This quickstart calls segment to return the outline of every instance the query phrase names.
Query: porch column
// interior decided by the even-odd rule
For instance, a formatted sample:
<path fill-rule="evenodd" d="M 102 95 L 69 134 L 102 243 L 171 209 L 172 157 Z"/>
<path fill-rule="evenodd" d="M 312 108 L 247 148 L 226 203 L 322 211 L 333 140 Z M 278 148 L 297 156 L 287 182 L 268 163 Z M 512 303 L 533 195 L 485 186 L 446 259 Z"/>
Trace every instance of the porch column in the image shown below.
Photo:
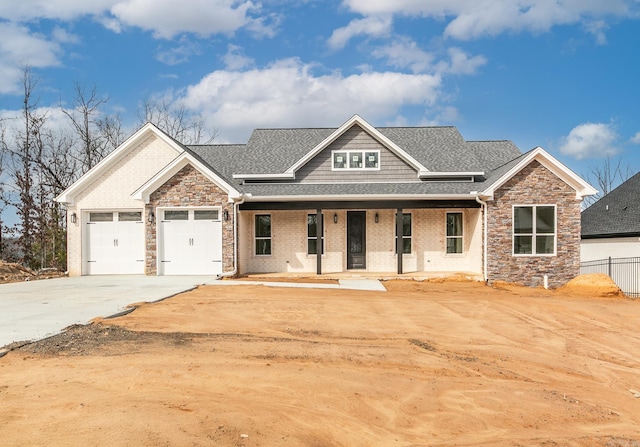
<path fill-rule="evenodd" d="M 317 275 L 321 275 L 322 271 L 322 261 L 323 243 L 322 239 L 324 230 L 323 227 L 323 221 L 322 210 L 318 208 L 316 211 L 316 225 L 317 235 L 316 248 L 317 256 L 316 254 L 317 271 Z"/>
<path fill-rule="evenodd" d="M 396 242 L 397 264 L 397 273 L 402 275 L 403 271 L 403 209 L 398 207 L 396 217 L 396 230 L 397 238 Z"/>

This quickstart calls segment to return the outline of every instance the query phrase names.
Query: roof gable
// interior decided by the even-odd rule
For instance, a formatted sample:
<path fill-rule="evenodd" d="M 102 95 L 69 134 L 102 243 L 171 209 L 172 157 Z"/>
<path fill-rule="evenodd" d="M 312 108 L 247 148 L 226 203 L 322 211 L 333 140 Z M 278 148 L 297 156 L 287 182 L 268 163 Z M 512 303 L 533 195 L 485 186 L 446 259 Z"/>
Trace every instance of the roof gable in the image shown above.
<path fill-rule="evenodd" d="M 480 193 L 481 197 L 491 200 L 496 190 L 502 186 L 525 167 L 535 160 L 571 187 L 576 191 L 576 199 L 581 200 L 586 196 L 598 193 L 594 188 L 572 171 L 540 147 L 538 147 L 500 167 L 496 169 L 497 175 L 491 176 L 490 186 Z"/>
<path fill-rule="evenodd" d="M 287 173 L 294 173 L 328 146 L 354 126 L 358 126 L 381 144 L 394 153 L 419 172 L 428 171 L 421 164 L 379 131 L 368 123 L 358 115 L 354 116 L 337 129 L 288 169 Z"/>
<path fill-rule="evenodd" d="M 192 166 L 228 194 L 230 199 L 239 198 L 241 194 L 209 166 L 205 163 L 196 155 L 189 151 L 184 151 L 163 169 L 145 183 L 130 196 L 137 200 L 141 200 L 145 203 L 149 203 L 151 194 L 168 181 L 187 165 Z"/>
<path fill-rule="evenodd" d="M 181 153 L 185 150 L 184 146 L 179 143 L 151 123 L 147 123 L 107 156 L 82 176 L 54 200 L 58 202 L 73 205 L 76 197 L 87 187 L 135 149 L 138 145 L 151 136 L 154 136 L 164 142 L 171 148 L 175 150 L 176 155 Z"/>

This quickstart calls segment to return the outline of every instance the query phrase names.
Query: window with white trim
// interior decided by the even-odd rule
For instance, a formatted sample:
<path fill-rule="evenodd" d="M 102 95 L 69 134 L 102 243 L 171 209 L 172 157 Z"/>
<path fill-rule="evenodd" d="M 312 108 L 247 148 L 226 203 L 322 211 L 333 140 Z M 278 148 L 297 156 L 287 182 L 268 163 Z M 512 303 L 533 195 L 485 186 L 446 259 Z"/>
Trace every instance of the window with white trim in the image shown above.
<path fill-rule="evenodd" d="M 555 255 L 556 251 L 556 209 L 555 205 L 534 205 L 530 206 L 513 206 L 513 255 Z"/>
<path fill-rule="evenodd" d="M 318 237 L 318 227 L 317 214 L 309 214 L 307 220 L 307 253 L 310 255 L 317 255 Z M 321 241 L 321 254 L 324 254 L 324 235 L 321 235 L 320 239 Z M 324 229 L 324 224 L 323 215 L 321 213 L 322 225 Z"/>
<path fill-rule="evenodd" d="M 464 239 L 463 234 L 463 213 L 459 212 L 453 212 L 449 213 L 446 213 L 446 254 L 459 254 L 463 253 L 463 243 Z"/>
<path fill-rule="evenodd" d="M 332 170 L 378 170 L 380 167 L 380 151 L 376 150 L 372 151 L 364 151 L 342 150 L 340 151 L 332 151 Z"/>
<path fill-rule="evenodd" d="M 271 255 L 272 248 L 271 215 L 255 215 L 255 254 L 264 256 Z"/>
<path fill-rule="evenodd" d="M 403 254 L 410 254 L 412 246 L 412 236 L 411 213 L 403 213 L 402 218 L 403 240 Z M 397 253 L 397 242 L 398 236 L 397 229 L 397 225 L 395 225 L 396 230 L 395 235 L 395 244 L 394 246 L 395 250 L 396 255 Z M 397 219 L 397 212 L 395 215 Z"/>

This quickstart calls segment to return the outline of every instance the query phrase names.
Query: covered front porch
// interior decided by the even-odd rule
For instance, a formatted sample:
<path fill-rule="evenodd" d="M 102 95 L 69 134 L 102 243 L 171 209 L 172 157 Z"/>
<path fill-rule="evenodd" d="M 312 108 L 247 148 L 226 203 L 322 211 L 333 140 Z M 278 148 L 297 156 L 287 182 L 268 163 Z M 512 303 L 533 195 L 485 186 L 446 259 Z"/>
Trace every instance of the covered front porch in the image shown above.
<path fill-rule="evenodd" d="M 479 204 L 473 200 L 406 200 L 402 201 L 335 201 L 247 202 L 239 206 L 239 275 L 311 275 L 329 279 L 347 276 L 355 277 L 427 279 L 461 274 L 482 279 L 483 274 L 482 211 Z"/>

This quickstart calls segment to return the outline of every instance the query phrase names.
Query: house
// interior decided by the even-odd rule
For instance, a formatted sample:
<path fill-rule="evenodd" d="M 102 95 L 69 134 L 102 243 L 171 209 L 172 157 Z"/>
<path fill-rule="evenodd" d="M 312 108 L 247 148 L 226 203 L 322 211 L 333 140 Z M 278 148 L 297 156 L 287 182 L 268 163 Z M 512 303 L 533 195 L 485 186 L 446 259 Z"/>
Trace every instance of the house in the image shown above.
<path fill-rule="evenodd" d="M 640 172 L 626 181 L 586 209 L 582 212 L 581 253 L 581 262 L 591 261 L 612 258 L 640 257 L 640 195 Z"/>
<path fill-rule="evenodd" d="M 424 277 L 462 273 L 492 282 L 499 280 L 532 285 L 559 286 L 579 273 L 580 205 L 584 196 L 595 193 L 595 189 L 539 147 L 523 154 L 509 141 L 465 141 L 455 127 L 374 127 L 356 115 L 337 128 L 256 129 L 246 144 L 184 146 L 148 123 L 55 199 L 66 205 L 68 212 L 68 269 L 70 275 L 119 274 L 173 275 L 188 274 L 234 275 L 252 273 L 332 274 L 343 273 L 378 275 L 414 273 Z"/>

